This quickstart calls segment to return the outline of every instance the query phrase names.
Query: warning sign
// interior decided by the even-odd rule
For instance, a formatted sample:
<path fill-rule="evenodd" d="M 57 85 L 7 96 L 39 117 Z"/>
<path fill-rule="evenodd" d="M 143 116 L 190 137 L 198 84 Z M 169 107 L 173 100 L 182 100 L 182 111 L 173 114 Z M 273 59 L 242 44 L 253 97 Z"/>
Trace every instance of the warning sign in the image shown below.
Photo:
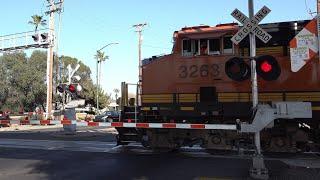
<path fill-rule="evenodd" d="M 291 65 L 291 69 L 294 73 L 295 72 L 299 71 L 304 65 L 318 53 L 318 46 L 317 25 L 317 20 L 313 19 L 294 37 L 290 42 L 290 51 Z"/>
<path fill-rule="evenodd" d="M 299 47 L 297 48 L 293 48 L 291 52 L 291 59 L 294 60 L 305 59 L 309 59 L 310 55 L 309 57 L 309 48 L 307 47 Z"/>

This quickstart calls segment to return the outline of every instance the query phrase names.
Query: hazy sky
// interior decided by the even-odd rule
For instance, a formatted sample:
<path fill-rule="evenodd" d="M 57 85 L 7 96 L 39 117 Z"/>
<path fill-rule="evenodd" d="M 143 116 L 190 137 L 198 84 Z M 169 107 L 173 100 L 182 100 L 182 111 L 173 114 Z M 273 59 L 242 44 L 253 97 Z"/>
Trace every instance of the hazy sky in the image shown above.
<path fill-rule="evenodd" d="M 105 90 L 110 93 L 115 88 L 120 88 L 120 81 L 133 82 L 137 82 L 138 76 L 138 61 L 137 34 L 131 25 L 147 22 L 143 36 L 142 57 L 145 58 L 155 55 L 166 54 L 171 52 L 172 42 L 172 35 L 174 31 L 186 26 L 192 26 L 202 24 L 212 25 L 213 26 L 219 23 L 226 23 L 235 21 L 230 14 L 236 7 L 247 15 L 247 0 L 226 0 L 222 1 L 212 0 L 199 0 L 195 1 L 181 0 L 161 0 L 157 1 L 145 0 L 118 0 L 114 1 L 108 0 L 65 0 L 62 21 L 60 41 L 60 54 L 76 57 L 90 67 L 92 71 L 94 81 L 95 79 L 95 64 L 94 55 L 96 51 L 105 45 L 112 42 L 117 42 L 120 44 L 111 46 L 103 50 L 111 58 L 105 62 L 103 66 L 102 85 Z M 36 14 L 42 15 L 47 9 L 46 4 L 46 0 L 31 0 L 27 1 L 23 0 L 0 0 L 1 4 L 0 9 L 1 21 L 0 35 L 3 35 L 33 30 L 33 26 L 28 24 L 31 15 Z M 313 13 L 316 9 L 316 0 L 255 0 L 255 12 L 264 5 L 268 6 L 272 11 L 261 23 L 310 19 L 309 8 Z"/>

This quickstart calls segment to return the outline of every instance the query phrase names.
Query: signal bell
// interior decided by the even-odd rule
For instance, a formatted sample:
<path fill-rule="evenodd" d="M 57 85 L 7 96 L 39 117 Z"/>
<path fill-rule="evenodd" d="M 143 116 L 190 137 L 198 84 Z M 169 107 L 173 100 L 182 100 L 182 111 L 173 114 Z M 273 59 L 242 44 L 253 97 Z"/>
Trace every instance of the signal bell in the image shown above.
<path fill-rule="evenodd" d="M 281 69 L 277 61 L 273 56 L 268 55 L 265 55 L 255 58 L 256 62 L 256 70 L 258 75 L 265 80 L 268 81 L 276 80 L 280 75 L 281 73 Z"/>

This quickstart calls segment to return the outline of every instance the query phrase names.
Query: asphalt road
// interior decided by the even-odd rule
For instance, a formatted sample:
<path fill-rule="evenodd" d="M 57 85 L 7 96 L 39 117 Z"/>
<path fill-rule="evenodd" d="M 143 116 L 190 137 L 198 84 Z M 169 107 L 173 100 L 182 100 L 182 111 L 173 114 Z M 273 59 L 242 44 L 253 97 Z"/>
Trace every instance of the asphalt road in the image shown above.
<path fill-rule="evenodd" d="M 0 179 L 50 179 L 54 180 L 61 179 L 95 179 L 126 180 L 140 179 L 148 180 L 157 179 L 161 180 L 180 179 L 186 180 L 191 179 L 248 179 L 248 169 L 252 161 L 243 159 L 221 158 L 201 158 L 190 157 L 174 154 L 159 154 L 145 155 L 127 154 L 123 153 L 115 154 L 92 152 L 62 151 L 55 151 L 28 149 L 21 149 L 1 148 L 0 153 Z M 271 172 L 271 179 L 320 179 L 320 174 L 318 169 L 311 169 L 295 167 L 291 167 L 279 161 L 267 161 L 266 163 Z"/>
<path fill-rule="evenodd" d="M 63 179 L 76 179 L 139 180 L 174 180 L 178 179 L 187 180 L 246 179 L 249 179 L 248 171 L 252 162 L 247 156 L 227 155 L 213 155 L 197 149 L 189 148 L 184 149 L 179 152 L 169 153 L 155 153 L 150 150 L 146 150 L 137 144 L 126 146 L 116 146 L 114 140 L 114 134 L 102 132 L 101 129 L 93 129 L 90 128 L 81 130 L 82 136 L 69 136 L 65 137 L 61 132 L 52 130 L 48 131 L 22 132 L 0 132 L 0 179 L 22 179 L 26 180 L 31 179 L 52 179 L 56 180 Z M 305 180 L 320 179 L 320 158 L 315 156 L 311 156 L 308 158 L 310 166 L 305 164 L 305 161 L 290 160 L 290 158 L 279 160 L 278 158 L 266 157 L 266 165 L 270 172 L 270 179 L 301 179 Z M 89 132 L 96 135 L 92 137 Z"/>

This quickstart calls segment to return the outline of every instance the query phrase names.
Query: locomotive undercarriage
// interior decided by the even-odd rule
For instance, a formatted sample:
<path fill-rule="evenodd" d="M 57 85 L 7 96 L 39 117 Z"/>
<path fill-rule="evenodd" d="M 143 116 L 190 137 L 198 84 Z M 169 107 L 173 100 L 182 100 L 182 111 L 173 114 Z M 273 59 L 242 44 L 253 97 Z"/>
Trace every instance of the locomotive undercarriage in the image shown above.
<path fill-rule="evenodd" d="M 198 130 L 176 129 L 148 129 L 139 131 L 142 143 L 144 146 L 155 150 L 160 149 L 174 150 L 184 146 L 191 146 L 198 145 L 208 150 L 236 150 L 240 148 L 250 151 L 254 149 L 253 135 L 249 133 L 239 133 L 235 131 L 215 130 Z M 290 153 L 299 152 L 318 151 L 318 147 L 317 143 L 312 141 L 312 139 L 308 136 L 308 132 L 300 128 L 288 127 L 286 128 L 278 128 L 271 130 L 265 130 L 261 132 L 261 140 L 262 150 L 265 152 L 292 152 Z"/>
<path fill-rule="evenodd" d="M 190 146 L 198 145 L 207 150 L 234 150 L 241 149 L 250 151 L 255 149 L 253 137 L 253 133 L 241 133 L 236 131 L 193 129 L 131 129 L 130 131 L 136 132 L 137 136 L 136 140 L 141 142 L 143 146 L 156 150 L 176 150 L 184 146 Z M 261 144 L 263 152 L 289 152 L 293 153 L 298 152 L 306 152 L 310 151 L 317 152 L 319 151 L 318 138 L 317 140 L 319 123 L 315 119 L 292 119 L 288 120 L 284 119 L 277 119 L 261 132 Z M 138 116 L 140 122 L 155 123 L 205 123 L 215 124 L 219 123 L 224 124 L 235 124 L 237 117 L 222 117 L 214 113 L 205 113 L 197 112 L 201 116 L 196 116 L 193 112 L 187 113 L 161 111 L 161 106 L 150 111 L 140 111 Z M 214 107 L 214 112 L 220 111 Z M 126 138 L 119 138 L 119 142 Z M 120 136 L 125 133 L 120 131 Z M 128 131 L 128 129 L 124 129 L 121 131 Z M 204 120 L 200 122 L 199 119 Z M 196 110 L 192 111 L 197 113 Z"/>

